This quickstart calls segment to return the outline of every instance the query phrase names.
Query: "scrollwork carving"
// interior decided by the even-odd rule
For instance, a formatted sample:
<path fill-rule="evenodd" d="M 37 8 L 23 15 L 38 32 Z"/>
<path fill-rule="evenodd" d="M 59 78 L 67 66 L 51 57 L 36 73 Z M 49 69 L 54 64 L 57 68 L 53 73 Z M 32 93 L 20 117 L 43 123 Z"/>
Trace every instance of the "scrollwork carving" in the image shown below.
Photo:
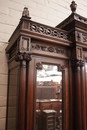
<path fill-rule="evenodd" d="M 32 49 L 40 50 L 52 53 L 63 54 L 65 53 L 64 49 L 56 47 L 51 46 L 47 46 L 36 44 L 32 44 Z"/>
<path fill-rule="evenodd" d="M 36 69 L 41 70 L 42 70 L 42 64 L 43 63 L 39 62 L 37 63 L 36 64 Z"/>
<path fill-rule="evenodd" d="M 65 67 L 64 65 L 59 64 L 58 67 L 58 71 L 64 71 Z"/>

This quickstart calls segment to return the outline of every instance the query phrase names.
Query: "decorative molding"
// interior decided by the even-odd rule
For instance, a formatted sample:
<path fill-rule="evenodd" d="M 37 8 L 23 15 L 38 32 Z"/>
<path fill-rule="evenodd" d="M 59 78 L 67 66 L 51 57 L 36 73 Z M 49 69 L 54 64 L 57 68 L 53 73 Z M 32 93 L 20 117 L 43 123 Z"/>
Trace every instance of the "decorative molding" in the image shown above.
<path fill-rule="evenodd" d="M 62 38 L 66 40 L 69 40 L 69 36 L 68 33 L 62 30 L 55 28 L 54 28 L 47 26 L 39 24 L 32 22 L 30 22 L 30 31 L 42 34 L 55 37 L 58 38 Z"/>
<path fill-rule="evenodd" d="M 29 53 L 30 52 L 31 42 L 30 44 L 30 39 L 31 38 L 22 36 L 18 39 L 17 44 L 17 46 L 18 52 L 22 53 L 26 52 L 24 53 Z"/>
<path fill-rule="evenodd" d="M 32 44 L 31 47 L 32 45 L 32 49 L 40 50 L 52 53 L 62 54 L 66 54 L 65 53 L 64 49 L 56 47 L 51 46 L 47 46 L 38 44 Z"/>
<path fill-rule="evenodd" d="M 31 59 L 31 58 L 30 54 L 26 53 L 17 53 L 15 56 L 15 61 L 19 62 L 17 61 L 24 61 L 22 60 L 26 61 L 30 61 Z"/>
<path fill-rule="evenodd" d="M 87 24 L 87 18 L 85 18 L 75 13 L 72 13 L 70 16 L 58 25 L 55 27 L 59 28 L 63 28 L 68 25 L 73 21 L 75 21 L 75 20 L 85 24 Z"/>
<path fill-rule="evenodd" d="M 77 14 L 74 14 L 74 19 L 83 23 L 87 24 L 87 19 Z"/>
<path fill-rule="evenodd" d="M 41 70 L 42 70 L 42 64 L 43 63 L 39 62 L 37 63 L 36 64 L 36 69 Z"/>
<path fill-rule="evenodd" d="M 75 35 L 76 33 L 76 41 L 78 42 L 87 43 L 87 34 L 82 32 L 76 31 Z"/>
<path fill-rule="evenodd" d="M 85 43 L 87 43 L 87 34 L 82 34 L 84 44 Z"/>
<path fill-rule="evenodd" d="M 81 47 L 76 47 L 76 59 L 81 60 L 83 59 L 83 51 Z"/>
<path fill-rule="evenodd" d="M 77 41 L 81 42 L 82 40 L 82 33 L 77 31 L 75 32 L 76 36 L 76 41 Z"/>

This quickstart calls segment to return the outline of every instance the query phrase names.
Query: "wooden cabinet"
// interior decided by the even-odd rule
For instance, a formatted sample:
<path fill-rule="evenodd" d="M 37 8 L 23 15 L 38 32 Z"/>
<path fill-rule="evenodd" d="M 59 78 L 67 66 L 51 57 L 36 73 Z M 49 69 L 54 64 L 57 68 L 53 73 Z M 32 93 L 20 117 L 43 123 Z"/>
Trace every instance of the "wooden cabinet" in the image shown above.
<path fill-rule="evenodd" d="M 87 19 L 86 19 L 75 13 L 73 13 L 66 19 L 58 25 L 56 27 L 52 27 L 41 24 L 31 20 L 28 14 L 29 14 L 28 10 L 26 7 L 23 12 L 23 15 L 17 27 L 9 40 L 9 44 L 6 49 L 6 53 L 9 55 L 8 60 L 8 94 L 7 113 L 6 130 L 48 130 L 54 130 L 55 128 L 56 112 L 58 116 L 60 124 L 60 130 L 87 130 L 86 121 L 86 91 L 86 76 L 87 78 L 85 63 L 86 65 L 87 59 Z M 47 102 L 43 100 L 44 95 L 39 95 L 38 98 L 42 98 L 41 100 L 37 100 L 36 91 L 37 90 L 36 86 L 38 86 L 36 81 L 37 77 L 37 72 L 42 69 L 43 65 L 56 66 L 56 72 L 61 72 L 62 81 L 62 85 L 61 94 L 55 96 L 55 91 L 48 88 L 48 90 L 41 93 L 53 92 L 50 96 L 50 98 L 47 94 Z M 38 126 L 36 126 L 36 121 L 40 123 L 42 121 L 43 127 L 42 129 Z M 56 98 L 62 99 L 62 106 L 60 101 Z M 51 77 L 56 75 L 58 73 L 54 73 Z M 43 87 L 47 84 L 42 84 Z M 51 128 L 51 122 L 52 124 L 52 129 Z M 57 95 L 59 93 L 56 91 Z M 48 83 L 50 87 L 51 85 L 50 84 Z"/>
<path fill-rule="evenodd" d="M 50 110 L 48 109 L 55 110 L 59 116 L 59 113 L 62 108 L 62 100 L 56 99 L 50 99 L 48 100 L 40 100 L 39 102 L 39 99 L 36 103 L 36 109 L 41 111 L 46 110 Z"/>
<path fill-rule="evenodd" d="M 43 110 L 42 113 L 42 130 L 56 130 L 56 111 L 54 110 Z"/>

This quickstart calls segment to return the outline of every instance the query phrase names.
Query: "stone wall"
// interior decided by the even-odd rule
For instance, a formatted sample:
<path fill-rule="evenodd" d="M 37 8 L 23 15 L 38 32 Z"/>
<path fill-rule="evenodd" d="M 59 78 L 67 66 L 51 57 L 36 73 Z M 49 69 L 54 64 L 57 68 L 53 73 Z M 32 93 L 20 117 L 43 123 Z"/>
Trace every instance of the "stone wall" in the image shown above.
<path fill-rule="evenodd" d="M 5 53 L 5 49 L 8 44 L 8 40 L 10 37 L 12 33 L 16 27 L 18 23 L 19 22 L 21 17 L 22 11 L 25 6 L 29 8 L 31 19 L 32 17 L 32 20 L 45 24 L 51 26 L 55 27 L 58 24 L 71 14 L 70 7 L 71 0 L 0 0 L 0 130 L 5 130 L 6 114 L 7 93 L 7 86 L 8 70 L 7 57 Z M 87 0 L 76 0 L 77 5 L 78 3 L 77 9 L 77 13 L 85 17 L 87 17 Z"/>

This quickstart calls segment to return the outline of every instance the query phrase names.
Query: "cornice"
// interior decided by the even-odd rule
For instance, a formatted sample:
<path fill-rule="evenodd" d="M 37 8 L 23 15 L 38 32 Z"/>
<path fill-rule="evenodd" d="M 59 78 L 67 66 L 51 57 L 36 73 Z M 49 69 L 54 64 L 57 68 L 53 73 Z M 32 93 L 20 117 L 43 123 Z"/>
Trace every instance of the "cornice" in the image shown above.
<path fill-rule="evenodd" d="M 17 39 L 21 36 L 25 36 L 37 39 L 40 39 L 46 41 L 46 40 L 50 42 L 50 41 L 54 43 L 61 44 L 62 42 L 62 46 L 64 43 L 64 46 L 68 46 L 66 45 L 70 46 L 71 42 L 69 39 L 69 36 L 67 31 L 57 28 L 52 27 L 39 23 L 32 21 L 28 18 L 23 16 L 21 19 L 20 23 L 19 24 L 12 35 L 9 41 L 9 44 L 6 49 L 7 54 L 9 51 L 15 43 Z"/>
<path fill-rule="evenodd" d="M 68 17 L 66 19 L 56 26 L 56 28 L 61 28 L 62 29 L 66 27 L 68 25 L 75 21 L 79 22 L 79 24 L 85 24 L 83 25 L 87 26 L 87 18 L 84 17 L 76 13 L 70 13 L 72 14 Z"/>

